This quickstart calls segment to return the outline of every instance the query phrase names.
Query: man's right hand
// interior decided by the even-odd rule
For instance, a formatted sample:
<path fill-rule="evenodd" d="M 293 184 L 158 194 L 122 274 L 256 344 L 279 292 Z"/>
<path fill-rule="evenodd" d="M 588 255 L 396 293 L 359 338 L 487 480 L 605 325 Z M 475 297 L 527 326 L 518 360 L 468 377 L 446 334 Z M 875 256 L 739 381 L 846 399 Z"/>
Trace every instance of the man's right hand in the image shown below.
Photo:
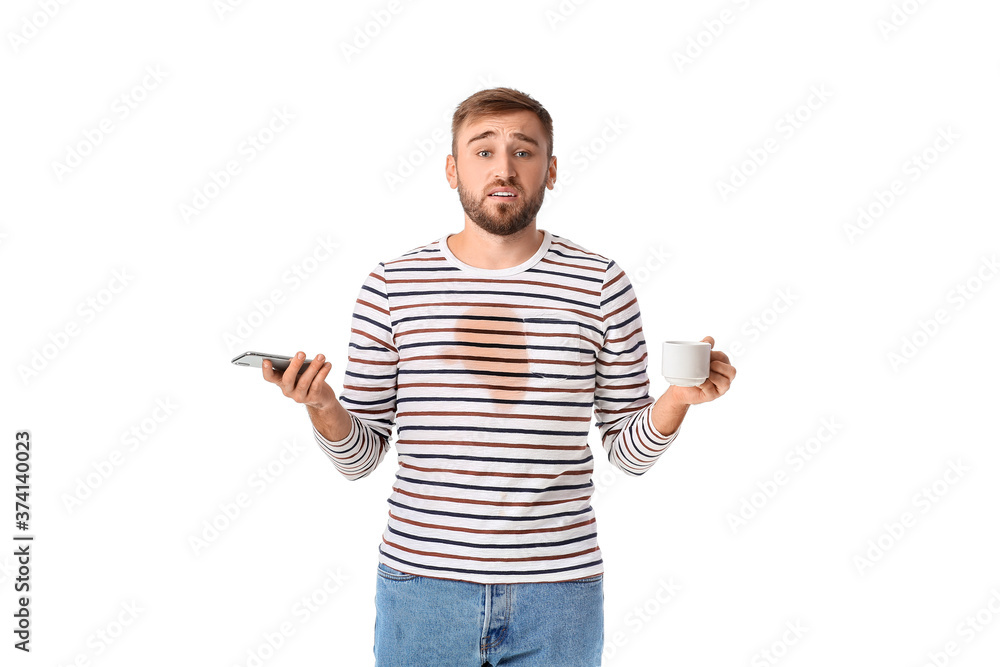
<path fill-rule="evenodd" d="M 298 372 L 305 359 L 305 353 L 300 351 L 291 359 L 287 368 L 282 374 L 274 370 L 270 361 L 265 359 L 262 364 L 263 377 L 267 381 L 278 385 L 284 395 L 310 408 L 322 411 L 326 411 L 339 404 L 333 389 L 325 380 L 332 367 L 332 362 L 326 362 L 322 354 L 317 355 L 301 375 Z"/>

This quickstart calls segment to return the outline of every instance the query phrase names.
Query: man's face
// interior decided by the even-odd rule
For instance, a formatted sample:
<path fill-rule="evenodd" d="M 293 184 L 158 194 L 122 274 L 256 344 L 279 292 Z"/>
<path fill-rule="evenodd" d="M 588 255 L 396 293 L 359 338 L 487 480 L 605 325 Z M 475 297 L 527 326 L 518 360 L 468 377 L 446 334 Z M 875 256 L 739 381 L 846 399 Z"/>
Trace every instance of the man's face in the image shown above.
<path fill-rule="evenodd" d="M 543 201 L 545 188 L 554 188 L 557 158 L 546 159 L 547 142 L 540 121 L 534 113 L 524 110 L 493 117 L 480 118 L 467 123 L 460 129 L 455 148 L 457 155 L 449 157 L 447 170 L 450 186 L 458 188 L 460 201 L 468 218 L 489 233 L 502 236 L 511 235 L 532 224 Z M 514 196 L 490 195 L 497 188 L 513 190 Z"/>

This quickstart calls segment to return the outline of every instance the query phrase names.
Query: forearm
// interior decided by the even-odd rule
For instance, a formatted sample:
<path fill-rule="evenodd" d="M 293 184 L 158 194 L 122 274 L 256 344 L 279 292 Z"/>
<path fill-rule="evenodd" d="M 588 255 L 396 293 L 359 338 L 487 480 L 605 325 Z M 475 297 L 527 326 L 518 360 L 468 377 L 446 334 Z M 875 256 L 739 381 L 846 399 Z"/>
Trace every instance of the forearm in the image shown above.
<path fill-rule="evenodd" d="M 661 435 L 668 436 L 676 432 L 680 427 L 690 405 L 680 403 L 673 394 L 673 388 L 672 384 L 665 393 L 655 402 L 650 415 L 654 426 Z"/>
<path fill-rule="evenodd" d="M 349 435 L 352 425 L 350 415 L 337 399 L 332 407 L 322 410 L 307 406 L 307 411 L 313 424 L 322 436 L 328 440 L 335 442 L 341 441 Z"/>

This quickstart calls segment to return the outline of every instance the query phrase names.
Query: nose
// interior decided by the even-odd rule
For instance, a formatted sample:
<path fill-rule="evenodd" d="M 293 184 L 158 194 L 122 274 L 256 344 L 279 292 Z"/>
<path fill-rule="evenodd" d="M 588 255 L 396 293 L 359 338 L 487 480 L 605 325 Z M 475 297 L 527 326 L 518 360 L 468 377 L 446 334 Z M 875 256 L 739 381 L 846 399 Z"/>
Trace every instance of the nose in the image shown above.
<path fill-rule="evenodd" d="M 516 176 L 513 160 L 509 154 L 504 154 L 497 157 L 494 164 L 495 166 L 495 177 L 501 180 L 507 180 Z"/>

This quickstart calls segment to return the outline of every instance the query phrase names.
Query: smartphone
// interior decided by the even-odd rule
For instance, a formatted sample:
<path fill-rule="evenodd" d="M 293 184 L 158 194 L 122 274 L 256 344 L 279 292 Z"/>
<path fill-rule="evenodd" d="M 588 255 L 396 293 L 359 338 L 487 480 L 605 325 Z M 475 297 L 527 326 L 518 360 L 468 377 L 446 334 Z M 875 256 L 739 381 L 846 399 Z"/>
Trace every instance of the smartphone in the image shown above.
<path fill-rule="evenodd" d="M 266 359 L 270 361 L 273 369 L 282 372 L 286 370 L 292 357 L 248 351 L 239 355 L 232 360 L 232 364 L 253 367 L 261 369 L 263 360 Z M 305 359 L 297 374 L 302 374 L 308 367 L 312 359 Z"/>

